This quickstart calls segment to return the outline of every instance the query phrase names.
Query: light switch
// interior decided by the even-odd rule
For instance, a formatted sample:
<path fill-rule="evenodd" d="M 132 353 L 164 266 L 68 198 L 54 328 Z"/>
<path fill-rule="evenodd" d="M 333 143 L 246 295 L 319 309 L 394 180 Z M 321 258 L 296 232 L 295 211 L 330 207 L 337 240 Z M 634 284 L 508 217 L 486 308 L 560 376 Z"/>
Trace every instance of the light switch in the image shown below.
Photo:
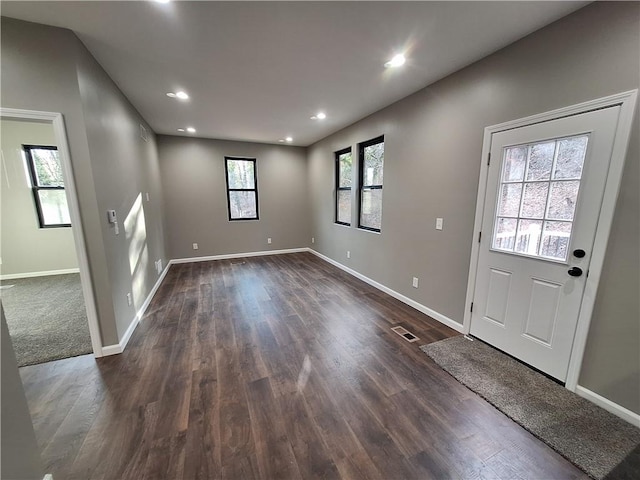
<path fill-rule="evenodd" d="M 436 230 L 443 230 L 443 218 L 438 218 L 440 217 L 436 218 Z"/>

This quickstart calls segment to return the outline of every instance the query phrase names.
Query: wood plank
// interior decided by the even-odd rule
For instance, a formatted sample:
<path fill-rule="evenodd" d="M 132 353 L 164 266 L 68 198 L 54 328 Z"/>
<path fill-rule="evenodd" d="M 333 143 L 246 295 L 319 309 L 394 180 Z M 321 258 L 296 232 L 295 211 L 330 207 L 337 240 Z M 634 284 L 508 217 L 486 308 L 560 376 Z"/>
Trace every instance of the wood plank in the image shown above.
<path fill-rule="evenodd" d="M 172 265 L 124 354 L 95 360 L 88 356 L 22 368 L 21 374 L 45 466 L 55 479 L 207 479 L 339 478 L 352 479 L 501 478 L 588 478 L 583 473 L 455 380 L 418 349 L 419 345 L 458 334 L 445 326 L 308 253 L 292 254 Z M 389 329 L 398 324 L 420 336 L 420 342 L 408 343 Z"/>

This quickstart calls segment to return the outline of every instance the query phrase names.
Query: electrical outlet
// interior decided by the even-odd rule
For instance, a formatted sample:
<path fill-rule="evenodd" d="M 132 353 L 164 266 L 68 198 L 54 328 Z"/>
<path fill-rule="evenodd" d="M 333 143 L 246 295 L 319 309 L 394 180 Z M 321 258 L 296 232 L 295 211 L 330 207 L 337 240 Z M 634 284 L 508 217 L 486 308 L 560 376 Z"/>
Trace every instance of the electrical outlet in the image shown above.
<path fill-rule="evenodd" d="M 155 263 L 156 267 L 156 270 L 158 275 L 162 273 L 162 259 L 158 259 Z"/>
<path fill-rule="evenodd" d="M 436 218 L 436 230 L 443 230 L 443 218 Z"/>
<path fill-rule="evenodd" d="M 316 238 L 312 237 L 311 242 L 313 245 L 315 243 L 315 239 Z"/>
<path fill-rule="evenodd" d="M 198 243 L 194 243 L 192 244 L 193 250 L 198 250 L 199 248 Z"/>
<path fill-rule="evenodd" d="M 130 307 L 132 304 L 132 295 L 131 293 L 127 293 L 127 302 Z"/>
<path fill-rule="evenodd" d="M 346 255 L 349 260 L 350 258 L 350 251 L 347 251 Z"/>
<path fill-rule="evenodd" d="M 419 279 L 417 277 L 413 277 L 413 279 L 412 284 L 413 288 L 418 288 L 419 283 Z"/>
<path fill-rule="evenodd" d="M 272 241 L 271 237 L 268 237 L 267 239 L 267 243 L 270 244 L 272 243 Z"/>

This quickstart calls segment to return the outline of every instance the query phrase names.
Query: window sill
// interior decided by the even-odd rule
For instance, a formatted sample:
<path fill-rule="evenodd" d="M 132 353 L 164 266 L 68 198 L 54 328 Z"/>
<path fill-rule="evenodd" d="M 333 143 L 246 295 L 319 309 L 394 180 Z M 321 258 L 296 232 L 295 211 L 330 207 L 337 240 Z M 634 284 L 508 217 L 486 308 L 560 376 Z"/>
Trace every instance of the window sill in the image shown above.
<path fill-rule="evenodd" d="M 359 227 L 358 226 L 357 230 L 363 232 L 379 235 L 381 235 L 381 233 L 380 231 L 376 231 L 363 228 Z"/>

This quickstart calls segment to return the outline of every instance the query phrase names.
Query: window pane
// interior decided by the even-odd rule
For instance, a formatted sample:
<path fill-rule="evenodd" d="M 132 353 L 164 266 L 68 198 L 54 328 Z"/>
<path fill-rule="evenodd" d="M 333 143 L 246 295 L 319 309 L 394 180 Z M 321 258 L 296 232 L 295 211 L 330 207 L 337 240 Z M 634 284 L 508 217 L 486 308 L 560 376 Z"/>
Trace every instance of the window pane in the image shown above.
<path fill-rule="evenodd" d="M 558 143 L 558 154 L 553 179 L 580 179 L 586 153 L 588 140 L 589 136 L 582 136 L 560 140 Z"/>
<path fill-rule="evenodd" d="M 254 174 L 254 168 L 255 162 L 251 160 L 227 160 L 228 179 L 229 189 L 255 189 Z"/>
<path fill-rule="evenodd" d="M 550 177 L 555 148 L 555 141 L 550 142 L 540 143 L 530 146 L 530 154 L 527 173 L 527 181 L 544 180 L 548 180 Z"/>
<path fill-rule="evenodd" d="M 253 191 L 229 191 L 229 200 L 231 216 L 232 219 L 253 219 L 257 218 L 256 197 L 256 193 Z"/>
<path fill-rule="evenodd" d="M 516 219 L 502 218 L 497 218 L 496 225 L 496 230 L 493 242 L 493 248 L 501 250 L 513 251 L 515 242 L 517 221 Z"/>
<path fill-rule="evenodd" d="M 520 209 L 520 205 L 522 188 L 522 183 L 516 183 L 514 184 L 503 184 L 501 194 L 498 215 L 501 216 L 510 216 L 517 217 Z"/>
<path fill-rule="evenodd" d="M 538 251 L 538 246 L 541 235 L 542 225 L 542 221 L 534 220 L 519 220 L 518 225 L 518 230 L 515 243 L 515 251 L 521 253 L 532 255 L 537 255 Z"/>
<path fill-rule="evenodd" d="M 352 156 L 351 152 L 340 154 L 338 163 L 339 171 L 339 187 L 352 187 Z"/>
<path fill-rule="evenodd" d="M 338 190 L 338 202 L 337 221 L 344 223 L 351 224 L 351 190 Z"/>
<path fill-rule="evenodd" d="M 524 195 L 521 214 L 519 215 L 522 217 L 535 218 L 543 219 L 544 215 L 547 197 L 548 187 L 548 183 L 544 182 L 538 182 L 534 183 L 527 183 L 524 187 Z"/>
<path fill-rule="evenodd" d="M 70 218 L 65 191 L 63 190 L 39 190 L 37 193 L 39 197 L 43 220 L 44 225 L 47 226 L 63 224 L 70 224 Z"/>
<path fill-rule="evenodd" d="M 378 229 L 381 229 L 382 197 L 382 189 L 362 189 L 360 226 Z"/>
<path fill-rule="evenodd" d="M 63 178 L 61 165 L 57 150 L 43 149 L 32 149 L 30 150 L 35 169 L 36 175 L 37 186 L 64 186 L 64 182 Z"/>
<path fill-rule="evenodd" d="M 562 182 L 552 182 L 551 185 L 547 218 L 561 220 L 573 220 L 580 182 L 578 181 L 566 181 Z"/>
<path fill-rule="evenodd" d="M 569 222 L 545 222 L 540 254 L 542 256 L 560 260 L 566 260 L 572 224 Z"/>
<path fill-rule="evenodd" d="M 519 181 L 523 180 L 526 161 L 527 147 L 514 147 L 506 149 L 504 166 L 503 167 L 503 182 Z"/>
<path fill-rule="evenodd" d="M 363 179 L 363 185 L 369 186 L 372 185 L 382 185 L 383 183 L 384 144 L 383 142 L 377 144 L 365 147 L 364 152 Z"/>

